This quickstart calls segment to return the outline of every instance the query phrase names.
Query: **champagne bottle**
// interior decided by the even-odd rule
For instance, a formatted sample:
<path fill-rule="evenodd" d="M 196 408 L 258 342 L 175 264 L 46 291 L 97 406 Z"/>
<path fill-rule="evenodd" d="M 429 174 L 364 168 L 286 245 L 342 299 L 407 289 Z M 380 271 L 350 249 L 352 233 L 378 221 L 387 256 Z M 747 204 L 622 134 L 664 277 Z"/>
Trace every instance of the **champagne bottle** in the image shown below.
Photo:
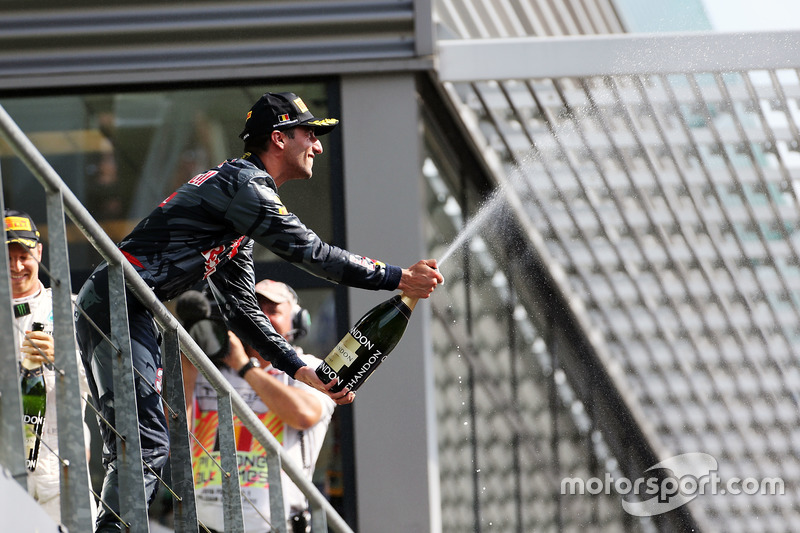
<path fill-rule="evenodd" d="M 23 422 L 25 438 L 26 465 L 29 471 L 34 471 L 37 463 L 45 417 L 46 401 L 46 390 L 42 363 L 32 361 L 25 357 L 21 363 L 21 383 L 23 414 Z M 44 331 L 44 325 L 38 322 L 33 322 L 32 331 Z"/>
<path fill-rule="evenodd" d="M 368 312 L 357 322 L 328 355 L 316 370 L 318 376 L 325 384 L 337 378 L 338 382 L 331 390 L 336 393 L 346 387 L 351 391 L 357 390 L 399 342 L 408 324 L 409 318 L 418 300 L 401 293 L 376 306 Z"/>

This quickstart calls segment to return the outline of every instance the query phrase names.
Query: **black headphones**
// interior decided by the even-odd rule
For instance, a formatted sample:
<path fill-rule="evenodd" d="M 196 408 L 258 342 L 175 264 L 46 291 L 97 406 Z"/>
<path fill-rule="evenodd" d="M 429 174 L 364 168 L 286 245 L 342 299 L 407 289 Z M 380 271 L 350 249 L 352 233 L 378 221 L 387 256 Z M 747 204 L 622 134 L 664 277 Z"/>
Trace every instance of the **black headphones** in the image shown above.
<path fill-rule="evenodd" d="M 292 329 L 290 333 L 294 342 L 308 334 L 311 323 L 310 313 L 304 308 L 300 306 L 298 297 L 294 289 L 287 284 L 284 284 L 291 294 L 294 300 L 291 322 L 292 322 Z"/>

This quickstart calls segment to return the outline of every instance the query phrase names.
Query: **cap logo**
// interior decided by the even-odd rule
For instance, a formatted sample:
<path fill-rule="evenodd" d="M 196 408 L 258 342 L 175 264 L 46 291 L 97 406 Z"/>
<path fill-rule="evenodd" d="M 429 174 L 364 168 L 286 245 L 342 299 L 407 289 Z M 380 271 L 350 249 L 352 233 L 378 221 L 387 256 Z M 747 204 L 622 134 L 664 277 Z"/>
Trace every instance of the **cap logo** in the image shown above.
<path fill-rule="evenodd" d="M 294 103 L 300 111 L 302 113 L 304 113 L 308 112 L 308 109 L 300 97 L 297 98 L 293 100 Z"/>
<path fill-rule="evenodd" d="M 10 217 L 5 217 L 6 229 L 13 231 L 33 231 L 31 224 L 29 219 L 23 217 L 9 216 Z"/>
<path fill-rule="evenodd" d="M 338 124 L 338 119 L 324 118 L 326 119 L 316 119 L 312 121 L 309 121 L 305 124 L 315 126 L 334 126 Z"/>
<path fill-rule="evenodd" d="M 249 120 L 251 118 L 252 114 L 252 110 L 248 111 L 247 115 L 246 120 Z"/>
<path fill-rule="evenodd" d="M 283 122 L 287 122 L 291 119 L 290 118 L 289 114 L 280 114 L 282 115 L 278 115 L 278 124 L 285 123 Z"/>

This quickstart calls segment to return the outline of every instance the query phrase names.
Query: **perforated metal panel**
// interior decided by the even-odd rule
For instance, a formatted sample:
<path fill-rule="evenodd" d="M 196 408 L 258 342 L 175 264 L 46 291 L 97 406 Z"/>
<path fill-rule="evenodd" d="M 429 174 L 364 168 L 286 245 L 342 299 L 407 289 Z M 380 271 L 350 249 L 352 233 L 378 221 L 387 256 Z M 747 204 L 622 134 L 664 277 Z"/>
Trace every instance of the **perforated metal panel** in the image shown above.
<path fill-rule="evenodd" d="M 800 377 L 795 356 L 800 352 L 800 275 L 798 198 L 800 105 L 800 63 L 793 59 L 800 35 L 791 32 L 747 36 L 711 35 L 543 39 L 496 42 L 488 40 L 440 43 L 440 77 L 472 140 L 546 264 L 651 445 L 661 458 L 697 451 L 715 456 L 720 478 L 782 479 L 785 494 L 717 494 L 700 497 L 687 505 L 704 530 L 747 531 L 786 527 L 798 520 L 800 466 L 798 462 Z M 480 57 L 497 57 L 485 70 L 469 66 Z M 463 55 L 455 50 L 464 45 L 471 49 Z"/>

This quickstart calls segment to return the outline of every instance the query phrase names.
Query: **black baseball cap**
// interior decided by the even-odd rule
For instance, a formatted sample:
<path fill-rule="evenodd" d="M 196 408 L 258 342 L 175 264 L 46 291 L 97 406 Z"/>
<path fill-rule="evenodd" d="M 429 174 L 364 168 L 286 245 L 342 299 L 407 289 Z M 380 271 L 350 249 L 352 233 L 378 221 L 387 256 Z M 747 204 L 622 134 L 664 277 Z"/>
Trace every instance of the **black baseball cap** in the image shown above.
<path fill-rule="evenodd" d="M 255 103 L 247 114 L 245 126 L 239 137 L 245 141 L 252 136 L 255 137 L 267 135 L 274 130 L 282 131 L 297 126 L 308 126 L 313 127 L 317 136 L 326 134 L 333 130 L 340 120 L 329 118 L 321 119 L 314 117 L 300 97 L 290 91 L 281 93 L 266 93 Z"/>
<path fill-rule="evenodd" d="M 30 248 L 35 248 L 40 241 L 40 234 L 29 214 L 20 211 L 9 209 L 5 209 L 6 241 L 7 244 L 18 243 Z"/>

